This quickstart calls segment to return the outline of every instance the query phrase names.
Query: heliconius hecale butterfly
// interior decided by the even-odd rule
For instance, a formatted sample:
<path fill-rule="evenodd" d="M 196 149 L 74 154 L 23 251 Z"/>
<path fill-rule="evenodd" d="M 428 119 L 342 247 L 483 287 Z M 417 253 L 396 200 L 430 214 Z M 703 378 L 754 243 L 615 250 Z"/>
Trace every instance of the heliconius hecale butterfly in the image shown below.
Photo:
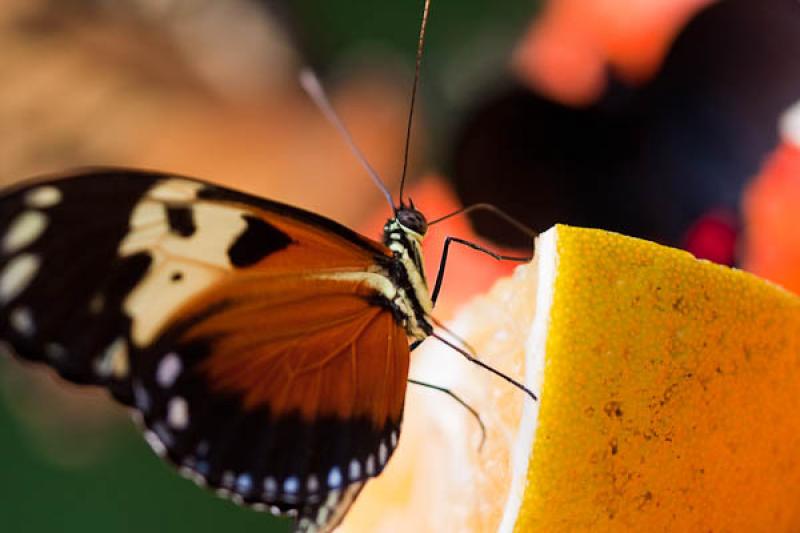
<path fill-rule="evenodd" d="M 317 214 L 192 179 L 130 169 L 100 169 L 20 185 L 0 195 L 0 336 L 21 358 L 47 363 L 68 381 L 105 387 L 118 401 L 132 408 L 151 447 L 186 476 L 238 502 L 278 514 L 295 515 L 298 531 L 328 531 L 337 525 L 367 480 L 382 471 L 398 442 L 409 366 L 409 338 L 417 342 L 433 334 L 433 297 L 429 294 L 422 264 L 421 243 L 428 225 L 421 212 L 401 201 L 384 228 L 383 243 L 375 242 Z"/>

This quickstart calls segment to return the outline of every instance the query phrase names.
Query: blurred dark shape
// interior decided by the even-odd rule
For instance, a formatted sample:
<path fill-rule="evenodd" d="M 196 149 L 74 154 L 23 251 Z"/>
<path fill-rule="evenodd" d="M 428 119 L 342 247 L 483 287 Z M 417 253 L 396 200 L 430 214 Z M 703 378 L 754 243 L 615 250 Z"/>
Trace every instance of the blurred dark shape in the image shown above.
<path fill-rule="evenodd" d="M 477 105 L 454 140 L 449 173 L 464 204 L 485 201 L 501 206 L 539 231 L 557 222 L 604 228 L 677 246 L 686 245 L 687 231 L 712 209 L 722 209 L 738 216 L 742 188 L 777 141 L 777 118 L 800 94 L 800 5 L 792 0 L 730 0 L 718 3 L 699 14 L 680 34 L 657 77 L 643 87 L 628 87 L 613 79 L 602 99 L 585 108 L 572 108 L 557 104 L 512 85 L 503 86 Z M 479 232 L 501 243 L 514 243 L 507 228 L 493 220 L 476 218 Z"/>
<path fill-rule="evenodd" d="M 636 211 L 626 204 L 611 206 L 619 198 L 629 198 L 633 191 L 625 190 L 630 184 L 618 178 L 628 162 L 621 154 L 636 145 L 641 127 L 637 118 L 617 109 L 607 110 L 599 105 L 581 109 L 570 108 L 541 98 L 520 87 L 510 87 L 491 99 L 472 115 L 457 140 L 450 174 L 465 205 L 477 202 L 491 202 L 540 231 L 558 222 L 580 225 L 596 225 L 600 222 L 610 229 L 624 231 L 627 226 L 644 228 L 646 220 L 631 220 Z M 475 216 L 479 231 L 496 241 L 511 244 L 516 241 L 508 239 L 509 228 L 493 219 Z"/>

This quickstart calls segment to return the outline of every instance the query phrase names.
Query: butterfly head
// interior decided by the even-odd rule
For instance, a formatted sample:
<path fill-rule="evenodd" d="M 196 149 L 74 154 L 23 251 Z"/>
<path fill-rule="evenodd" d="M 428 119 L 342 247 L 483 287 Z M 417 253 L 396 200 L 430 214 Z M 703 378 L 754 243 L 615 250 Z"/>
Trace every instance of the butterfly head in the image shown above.
<path fill-rule="evenodd" d="M 415 323 L 427 324 L 426 317 L 432 310 L 432 302 L 430 298 L 426 280 L 423 258 L 423 240 L 428 229 L 428 223 L 423 213 L 414 207 L 413 202 L 409 201 L 408 205 L 401 201 L 400 205 L 394 209 L 394 217 L 390 218 L 384 227 L 383 242 L 393 254 L 395 260 L 393 272 L 395 284 L 404 290 L 406 307 L 414 311 L 413 319 Z M 427 335 L 427 330 L 414 327 L 407 331 L 413 336 L 423 338 Z"/>
<path fill-rule="evenodd" d="M 412 232 L 422 238 L 426 233 L 428 228 L 428 224 L 426 219 L 422 212 L 416 209 L 409 199 L 409 205 L 402 204 L 396 209 L 394 219 L 400 226 L 403 230 Z"/>

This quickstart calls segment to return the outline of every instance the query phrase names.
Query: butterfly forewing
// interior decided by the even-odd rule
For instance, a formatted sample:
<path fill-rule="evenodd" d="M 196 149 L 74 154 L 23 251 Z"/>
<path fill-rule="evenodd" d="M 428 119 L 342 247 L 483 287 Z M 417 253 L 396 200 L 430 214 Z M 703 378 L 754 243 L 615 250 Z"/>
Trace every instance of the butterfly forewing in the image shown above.
<path fill-rule="evenodd" d="M 18 189 L 0 199 L 0 227 L 3 233 L 0 248 L 0 329 L 2 336 L 21 357 L 48 362 L 65 378 L 75 382 L 109 384 L 117 397 L 126 402 L 130 401 L 126 352 L 132 319 L 123 311 L 123 301 L 134 287 L 144 278 L 150 266 L 151 258 L 144 254 L 118 255 L 118 246 L 128 233 L 130 213 L 143 194 L 156 182 L 156 177 L 143 175 L 134 178 L 121 174 L 116 180 L 76 179 L 59 181 L 57 185 L 44 183 Z"/>
<path fill-rule="evenodd" d="M 192 180 L 159 174 L 104 170 L 22 186 L 0 199 L 0 334 L 22 358 L 47 362 L 69 381 L 105 385 L 118 399 L 136 408 L 145 424 L 148 443 L 189 476 L 238 501 L 299 514 L 304 529 L 329 528 L 337 522 L 366 479 L 380 472 L 397 443 L 408 367 L 408 341 L 385 298 L 387 279 L 380 271 L 392 255 L 386 248 L 318 215 Z"/>

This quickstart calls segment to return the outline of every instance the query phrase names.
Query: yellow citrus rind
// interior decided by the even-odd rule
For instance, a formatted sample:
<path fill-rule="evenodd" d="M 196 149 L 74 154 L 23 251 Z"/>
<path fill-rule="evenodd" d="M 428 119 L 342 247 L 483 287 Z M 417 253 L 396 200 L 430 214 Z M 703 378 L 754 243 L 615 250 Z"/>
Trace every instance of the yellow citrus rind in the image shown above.
<path fill-rule="evenodd" d="M 557 248 L 538 264 L 540 280 L 537 299 L 551 299 L 545 327 L 530 336 L 526 364 L 543 367 L 526 373 L 531 386 L 541 385 L 535 423 L 523 422 L 517 439 L 515 479 L 503 521 L 503 530 L 524 531 L 624 530 L 639 531 L 800 531 L 800 339 L 800 299 L 750 274 L 695 259 L 685 252 L 604 231 L 557 226 L 541 237 Z M 555 273 L 552 284 L 541 283 L 547 272 Z M 532 353 L 538 344 L 545 352 Z"/>

